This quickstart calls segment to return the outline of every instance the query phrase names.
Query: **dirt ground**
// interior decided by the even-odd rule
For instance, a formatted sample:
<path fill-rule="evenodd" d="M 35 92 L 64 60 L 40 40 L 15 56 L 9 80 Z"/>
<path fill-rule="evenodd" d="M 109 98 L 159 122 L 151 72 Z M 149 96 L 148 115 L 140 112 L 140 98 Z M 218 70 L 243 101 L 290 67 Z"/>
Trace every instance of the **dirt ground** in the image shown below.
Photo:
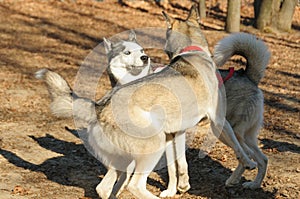
<path fill-rule="evenodd" d="M 0 199 L 20 199 L 51 198 L 80 199 L 97 198 L 95 187 L 100 182 L 106 171 L 99 161 L 89 154 L 82 144 L 81 140 L 65 129 L 65 127 L 75 128 L 72 120 L 59 119 L 51 115 L 49 109 L 49 97 L 44 83 L 35 79 L 33 74 L 40 68 L 49 68 L 59 73 L 72 84 L 78 71 L 86 56 L 101 42 L 103 37 L 110 37 L 125 30 L 149 27 L 166 28 L 161 12 L 163 8 L 153 4 L 134 1 L 129 1 L 130 5 L 120 6 L 117 1 L 67 0 L 0 0 L 0 163 Z M 265 103 L 264 126 L 259 136 L 259 145 L 269 159 L 268 171 L 261 188 L 253 191 L 241 189 L 241 185 L 229 189 L 224 187 L 225 180 L 229 177 L 237 162 L 232 150 L 219 142 L 208 156 L 202 159 L 198 157 L 199 150 L 196 142 L 190 145 L 187 151 L 191 188 L 187 193 L 175 196 L 178 198 L 300 198 L 300 124 L 299 120 L 300 98 L 300 8 L 296 10 L 293 23 L 293 31 L 287 34 L 271 33 L 260 33 L 251 26 L 253 14 L 250 1 L 243 1 L 241 31 L 252 33 L 263 39 L 272 53 L 271 60 L 260 87 L 264 91 Z M 226 8 L 223 0 L 218 8 L 214 1 L 208 1 L 209 15 L 203 22 L 203 29 L 211 47 L 220 39 L 227 35 L 223 30 Z M 165 188 L 168 180 L 166 168 L 151 174 L 148 181 L 148 189 L 157 195 Z M 191 1 L 165 7 L 167 12 L 176 17 L 185 18 Z M 149 56 L 157 62 L 166 63 L 165 55 L 161 52 L 149 49 Z M 110 88 L 107 76 L 104 76 L 99 85 L 99 96 Z M 246 172 L 241 182 L 253 179 L 257 170 Z M 134 198 L 126 190 L 120 198 Z"/>

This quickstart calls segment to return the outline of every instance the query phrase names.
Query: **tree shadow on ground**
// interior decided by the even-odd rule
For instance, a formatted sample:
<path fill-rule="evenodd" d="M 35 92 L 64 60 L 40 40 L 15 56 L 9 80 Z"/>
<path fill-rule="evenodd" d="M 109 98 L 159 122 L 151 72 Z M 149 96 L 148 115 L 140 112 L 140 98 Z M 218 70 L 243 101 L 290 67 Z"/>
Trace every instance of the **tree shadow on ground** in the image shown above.
<path fill-rule="evenodd" d="M 264 144 L 263 149 L 276 149 L 280 152 L 285 152 L 290 151 L 288 152 L 296 153 L 300 154 L 300 146 L 299 146 L 295 144 L 290 143 L 281 141 L 276 141 L 269 139 L 263 139 L 260 141 Z"/>

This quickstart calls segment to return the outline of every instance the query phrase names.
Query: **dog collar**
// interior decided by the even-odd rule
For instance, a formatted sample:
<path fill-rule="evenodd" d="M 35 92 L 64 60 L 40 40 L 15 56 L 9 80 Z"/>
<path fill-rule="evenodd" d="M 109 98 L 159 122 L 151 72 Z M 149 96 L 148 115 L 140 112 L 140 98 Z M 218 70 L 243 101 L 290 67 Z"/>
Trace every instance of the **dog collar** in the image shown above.
<path fill-rule="evenodd" d="M 197 46 L 188 46 L 184 48 L 179 51 L 179 54 L 178 54 L 172 58 L 172 62 L 176 60 L 178 57 L 183 55 L 188 54 L 194 51 L 203 52 L 203 49 L 201 47 Z"/>
<path fill-rule="evenodd" d="M 219 82 L 219 87 L 220 87 L 228 80 L 233 76 L 234 72 L 234 67 L 230 67 L 229 70 L 229 71 L 228 75 L 224 78 L 221 77 L 223 76 L 219 75 L 221 74 L 217 72 L 216 75 Z"/>
<path fill-rule="evenodd" d="M 188 46 L 184 48 L 179 52 L 182 53 L 192 51 L 203 51 L 203 49 L 198 46 Z"/>

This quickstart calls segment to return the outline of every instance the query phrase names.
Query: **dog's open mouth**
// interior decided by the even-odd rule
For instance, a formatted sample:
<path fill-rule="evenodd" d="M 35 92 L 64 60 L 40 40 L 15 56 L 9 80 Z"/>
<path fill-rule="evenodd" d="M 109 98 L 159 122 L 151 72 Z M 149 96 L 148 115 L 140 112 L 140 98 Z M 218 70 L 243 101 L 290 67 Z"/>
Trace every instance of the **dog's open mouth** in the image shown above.
<path fill-rule="evenodd" d="M 134 76 L 135 76 L 139 75 L 142 71 L 147 65 L 140 66 L 136 66 L 130 65 L 131 66 L 127 66 L 126 68 L 129 73 Z"/>

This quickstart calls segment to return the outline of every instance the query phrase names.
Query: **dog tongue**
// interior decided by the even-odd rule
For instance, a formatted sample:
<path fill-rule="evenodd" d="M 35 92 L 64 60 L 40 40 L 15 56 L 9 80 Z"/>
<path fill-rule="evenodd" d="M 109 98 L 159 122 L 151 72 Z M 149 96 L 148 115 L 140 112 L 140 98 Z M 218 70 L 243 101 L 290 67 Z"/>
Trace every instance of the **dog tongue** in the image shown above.
<path fill-rule="evenodd" d="M 161 71 L 165 66 L 166 65 L 156 63 L 153 65 L 151 65 L 152 69 L 154 73 Z"/>

